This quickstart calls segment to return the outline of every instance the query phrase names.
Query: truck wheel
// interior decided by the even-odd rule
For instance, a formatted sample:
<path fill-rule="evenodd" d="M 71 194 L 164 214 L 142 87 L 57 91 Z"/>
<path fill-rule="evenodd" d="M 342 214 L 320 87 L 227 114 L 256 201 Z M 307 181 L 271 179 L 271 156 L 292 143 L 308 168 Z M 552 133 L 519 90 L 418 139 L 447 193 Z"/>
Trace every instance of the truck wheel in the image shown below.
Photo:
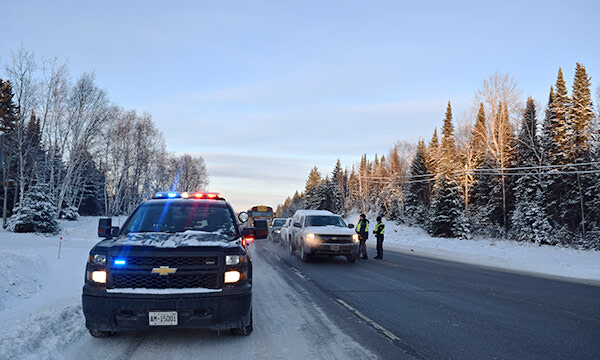
<path fill-rule="evenodd" d="M 294 240 L 290 239 L 289 244 L 289 249 L 290 255 L 295 255 L 295 250 L 294 246 L 293 241 Z"/>
<path fill-rule="evenodd" d="M 236 328 L 230 330 L 232 335 L 241 336 L 248 336 L 253 330 L 253 320 L 252 311 L 251 309 L 250 320 L 250 321 L 248 325 L 244 327 Z"/>
<path fill-rule="evenodd" d="M 88 329 L 89 332 L 92 337 L 99 338 L 105 338 L 110 337 L 114 335 L 114 332 L 112 331 L 105 331 L 94 329 Z"/>
<path fill-rule="evenodd" d="M 351 263 L 355 263 L 357 258 L 357 255 L 348 255 L 346 256 L 347 262 Z"/>
<path fill-rule="evenodd" d="M 304 242 L 301 239 L 300 252 L 300 256 L 302 261 L 305 262 L 309 262 L 310 260 L 310 254 L 306 253 L 305 248 Z"/>

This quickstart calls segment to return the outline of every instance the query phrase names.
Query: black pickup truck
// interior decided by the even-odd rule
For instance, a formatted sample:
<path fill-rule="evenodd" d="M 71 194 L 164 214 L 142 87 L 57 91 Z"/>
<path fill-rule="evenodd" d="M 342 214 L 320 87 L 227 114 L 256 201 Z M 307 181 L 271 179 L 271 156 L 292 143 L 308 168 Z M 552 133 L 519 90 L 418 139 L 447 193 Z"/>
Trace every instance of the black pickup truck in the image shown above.
<path fill-rule="evenodd" d="M 218 193 L 157 193 L 155 197 L 140 205 L 128 218 L 120 229 L 112 226 L 110 219 L 100 219 L 98 235 L 105 238 L 91 249 L 86 267 L 85 284 L 83 288 L 82 305 L 87 327 L 93 337 L 107 337 L 117 331 L 146 329 L 158 327 L 175 328 L 205 328 L 217 330 L 230 329 L 233 334 L 246 335 L 252 333 L 252 260 L 246 244 L 253 240 L 253 228 L 241 229 L 230 204 Z M 247 221 L 248 215 L 242 212 L 238 217 L 241 223 Z"/>

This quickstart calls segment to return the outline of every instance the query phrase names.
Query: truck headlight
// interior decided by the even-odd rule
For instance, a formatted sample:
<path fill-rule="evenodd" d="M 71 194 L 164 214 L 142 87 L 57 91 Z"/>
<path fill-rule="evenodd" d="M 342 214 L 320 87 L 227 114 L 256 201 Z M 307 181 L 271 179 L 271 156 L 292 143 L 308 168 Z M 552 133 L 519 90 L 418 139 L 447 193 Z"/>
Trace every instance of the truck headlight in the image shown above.
<path fill-rule="evenodd" d="M 107 276 L 106 271 L 93 271 L 91 274 L 91 280 L 96 283 L 102 283 L 102 284 L 106 283 Z"/>
<path fill-rule="evenodd" d="M 241 273 L 237 271 L 229 271 L 224 273 L 224 283 L 233 283 L 238 282 L 241 278 Z"/>
<path fill-rule="evenodd" d="M 236 265 L 240 263 L 240 256 L 238 255 L 226 255 L 225 260 L 225 264 L 228 265 Z"/>
<path fill-rule="evenodd" d="M 106 265 L 106 256 L 102 254 L 90 254 L 89 258 L 89 262 L 94 264 L 101 265 Z"/>
<path fill-rule="evenodd" d="M 355 244 L 359 243 L 359 238 L 358 234 L 353 234 L 352 237 L 353 241 Z"/>
<path fill-rule="evenodd" d="M 306 236 L 306 243 L 310 245 L 315 245 L 319 243 L 319 241 L 316 235 L 312 233 L 308 233 Z"/>

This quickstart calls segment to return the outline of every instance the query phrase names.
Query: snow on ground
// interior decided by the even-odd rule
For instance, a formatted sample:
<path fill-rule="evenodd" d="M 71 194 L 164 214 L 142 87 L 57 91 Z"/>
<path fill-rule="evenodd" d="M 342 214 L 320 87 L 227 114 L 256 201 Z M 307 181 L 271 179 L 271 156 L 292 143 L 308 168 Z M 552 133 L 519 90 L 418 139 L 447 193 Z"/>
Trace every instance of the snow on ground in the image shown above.
<path fill-rule="evenodd" d="M 373 355 L 360 346 L 329 320 L 322 310 L 303 295 L 297 293 L 278 272 L 258 255 L 254 256 L 254 331 L 249 337 L 237 337 L 206 330 L 186 331 L 155 331 L 120 333 L 109 339 L 94 339 L 86 332 L 81 305 L 81 294 L 86 260 L 90 249 L 99 240 L 96 236 L 98 217 L 85 217 L 75 222 L 62 221 L 62 234 L 50 236 L 11 233 L 0 228 L 0 353 L 0 359 L 76 359 L 89 357 L 91 351 L 95 352 L 93 358 L 142 360 L 173 358 L 183 359 L 212 358 L 233 359 L 373 359 Z M 112 222 L 119 226 L 119 221 Z"/>
<path fill-rule="evenodd" d="M 123 358 L 123 350 L 133 358 L 148 359 L 170 357 L 174 353 L 179 358 L 197 358 L 199 353 L 210 357 L 251 359 L 255 358 L 288 359 L 315 358 L 371 358 L 371 354 L 365 352 L 331 322 L 323 312 L 293 290 L 279 274 L 255 255 L 255 332 L 247 338 L 221 336 L 209 331 L 171 332 L 164 333 L 159 331 L 125 334 L 109 339 L 93 339 L 86 332 L 81 306 L 81 293 L 85 264 L 90 249 L 98 240 L 96 236 L 97 217 L 85 217 L 75 222 L 63 221 L 61 234 L 50 236 L 30 234 L 16 234 L 0 229 L 0 359 L 67 359 L 83 357 L 93 348 L 101 348 L 107 359 Z M 384 220 L 386 227 L 384 250 L 394 250 L 407 253 L 519 271 L 524 271 L 600 282 L 600 252 L 527 244 L 507 240 L 487 239 L 465 240 L 433 238 L 420 229 L 396 224 Z M 354 214 L 347 219 L 356 225 L 359 216 Z M 368 246 L 375 246 L 373 234 L 368 241 Z M 236 349 L 248 349 L 242 357 Z M 373 230 L 375 216 L 369 216 Z M 369 249 L 370 256 L 374 255 L 374 249 Z"/>
<path fill-rule="evenodd" d="M 73 222 L 63 221 L 61 234 L 49 236 L 34 234 L 15 234 L 0 228 L 0 306 L 0 359 L 60 359 L 59 349 L 71 343 L 86 332 L 81 309 L 81 291 L 86 260 L 90 249 L 98 240 L 95 236 L 98 218 L 83 218 L 79 221 Z"/>
<path fill-rule="evenodd" d="M 574 249 L 547 245 L 539 246 L 534 244 L 502 239 L 477 238 L 469 240 L 438 238 L 431 237 L 421 228 L 395 224 L 394 222 L 383 219 L 385 224 L 384 251 L 390 250 L 417 255 L 516 271 L 531 272 L 539 274 L 585 280 L 600 281 L 600 251 Z M 370 235 L 367 241 L 367 246 L 374 247 L 376 243 L 375 236 L 371 233 L 376 223 L 376 215 L 369 214 L 368 218 L 370 222 Z M 359 218 L 358 214 L 352 214 L 347 217 L 347 222 L 356 224 Z M 369 256 L 375 256 L 375 248 L 369 250 Z"/>

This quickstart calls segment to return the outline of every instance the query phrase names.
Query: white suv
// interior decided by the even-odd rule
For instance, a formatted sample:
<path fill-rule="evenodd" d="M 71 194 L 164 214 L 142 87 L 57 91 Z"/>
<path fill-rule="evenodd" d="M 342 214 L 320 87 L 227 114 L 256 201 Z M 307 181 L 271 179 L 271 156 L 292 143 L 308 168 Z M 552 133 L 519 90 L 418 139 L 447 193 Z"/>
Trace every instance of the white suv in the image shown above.
<path fill-rule="evenodd" d="M 352 230 L 353 224 L 347 225 L 340 216 L 324 210 L 297 210 L 292 219 L 292 227 L 289 228 L 288 236 L 290 240 L 290 253 L 295 254 L 296 250 L 300 250 L 300 256 L 303 262 L 309 261 L 312 255 L 329 255 L 333 256 L 338 255 L 345 256 L 348 262 L 355 263 L 358 252 L 358 235 Z"/>

